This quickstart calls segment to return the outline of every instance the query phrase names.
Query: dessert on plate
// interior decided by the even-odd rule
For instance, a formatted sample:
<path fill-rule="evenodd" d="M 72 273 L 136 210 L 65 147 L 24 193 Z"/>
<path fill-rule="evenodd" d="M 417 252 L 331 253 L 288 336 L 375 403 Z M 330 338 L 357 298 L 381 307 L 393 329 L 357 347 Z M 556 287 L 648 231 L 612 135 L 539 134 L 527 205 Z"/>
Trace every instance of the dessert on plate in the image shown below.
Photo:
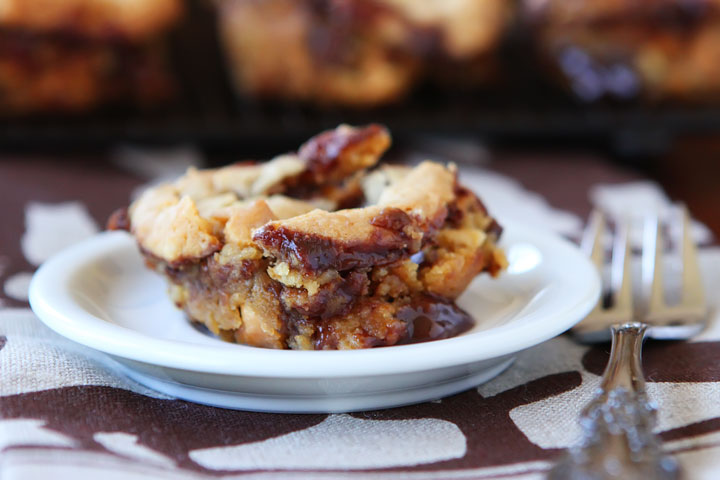
<path fill-rule="evenodd" d="M 497 242 L 502 230 L 475 194 L 458 183 L 456 167 L 426 161 L 414 167 L 375 165 L 390 144 L 389 132 L 377 124 L 359 128 L 343 125 L 309 139 L 297 152 L 278 156 L 266 163 L 240 163 L 216 169 L 190 170 L 176 181 L 149 188 L 126 211 L 120 210 L 110 218 L 109 227 L 127 229 L 133 233 L 148 266 L 168 278 L 171 298 L 188 316 L 225 340 L 261 347 L 301 349 L 353 349 L 445 338 L 469 329 L 474 321 L 453 302 L 481 271 L 496 276 L 507 264 Z"/>
<path fill-rule="evenodd" d="M 122 101 L 138 105 L 153 104 L 166 98 L 171 90 L 172 84 L 167 68 L 162 36 L 179 18 L 182 5 L 180 0 L 0 0 L 0 114 L 14 114 L 40 112 L 84 111 L 103 104 Z"/>

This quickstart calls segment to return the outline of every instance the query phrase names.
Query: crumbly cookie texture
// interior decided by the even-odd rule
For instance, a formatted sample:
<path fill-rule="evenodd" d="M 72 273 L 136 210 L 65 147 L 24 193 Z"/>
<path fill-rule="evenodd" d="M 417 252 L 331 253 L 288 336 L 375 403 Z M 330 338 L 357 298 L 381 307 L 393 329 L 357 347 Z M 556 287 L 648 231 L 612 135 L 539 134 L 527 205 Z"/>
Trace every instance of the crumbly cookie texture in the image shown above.
<path fill-rule="evenodd" d="M 177 181 L 149 189 L 129 207 L 127 226 L 114 217 L 113 224 L 131 229 L 149 266 L 169 278 L 171 299 L 192 318 L 226 340 L 262 347 L 304 349 L 339 349 L 362 348 L 443 338 L 461 333 L 472 325 L 472 319 L 453 303 L 477 274 L 484 271 L 496 276 L 507 264 L 496 242 L 502 231 L 477 197 L 458 183 L 456 168 L 425 161 L 416 167 L 380 167 L 368 173 L 391 142 L 387 131 L 378 125 L 356 128 L 344 125 L 314 137 L 293 154 L 287 154 L 263 164 L 238 164 L 212 170 L 190 170 Z"/>
<path fill-rule="evenodd" d="M 262 164 L 237 164 L 217 169 L 199 170 L 192 168 L 175 182 L 147 190 L 128 210 L 134 234 L 145 251 L 168 263 L 179 263 L 204 257 L 215 251 L 222 245 L 237 238 L 239 230 L 258 227 L 272 220 L 292 218 L 317 209 L 333 210 L 339 202 L 321 195 L 326 187 L 341 190 L 354 181 L 353 174 L 374 164 L 390 144 L 390 136 L 384 128 L 374 125 L 361 129 L 342 125 L 335 130 L 321 134 L 301 147 L 298 153 L 282 155 Z M 256 225 L 258 202 L 263 202 L 265 215 L 262 224 Z M 303 198 L 294 198 L 284 194 L 307 189 L 301 194 Z"/>

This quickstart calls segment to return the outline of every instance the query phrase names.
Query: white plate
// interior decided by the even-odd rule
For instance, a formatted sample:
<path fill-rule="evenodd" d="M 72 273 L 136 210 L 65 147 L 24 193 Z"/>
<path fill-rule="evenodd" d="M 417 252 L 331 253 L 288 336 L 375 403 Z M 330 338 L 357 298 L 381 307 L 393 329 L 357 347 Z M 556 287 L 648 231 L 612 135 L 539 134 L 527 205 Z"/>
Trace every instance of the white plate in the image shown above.
<path fill-rule="evenodd" d="M 109 355 L 131 379 L 164 393 L 196 402 L 229 408 L 282 412 L 335 412 L 382 408 L 436 399 L 477 385 L 500 373 L 510 364 L 515 353 L 556 336 L 583 318 L 597 302 L 601 286 L 594 267 L 574 245 L 550 234 L 531 231 L 519 225 L 506 224 L 502 242 L 510 261 L 510 268 L 498 279 L 479 276 L 457 302 L 477 319 L 476 327 L 459 337 L 424 343 L 354 351 L 283 351 L 257 348 L 222 342 L 195 329 L 167 298 L 165 281 L 146 269 L 132 237 L 123 232 L 105 232 L 70 248 L 45 263 L 34 276 L 30 288 L 30 305 L 44 323 L 65 337 Z"/>

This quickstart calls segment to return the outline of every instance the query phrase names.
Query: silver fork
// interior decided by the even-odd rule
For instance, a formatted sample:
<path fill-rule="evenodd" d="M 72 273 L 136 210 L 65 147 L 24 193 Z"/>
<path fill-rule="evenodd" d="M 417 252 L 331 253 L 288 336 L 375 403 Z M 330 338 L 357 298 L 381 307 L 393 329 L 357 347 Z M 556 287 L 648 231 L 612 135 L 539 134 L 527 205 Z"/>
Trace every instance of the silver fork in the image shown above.
<path fill-rule="evenodd" d="M 634 306 L 631 273 L 630 223 L 626 221 L 617 223 L 612 250 L 609 287 L 610 301 L 608 306 L 601 300 L 589 316 L 573 330 L 573 335 L 582 342 L 596 342 L 612 339 L 611 353 L 596 396 L 584 410 L 579 421 L 584 433 L 580 445 L 569 449 L 566 455 L 550 472 L 548 478 L 553 480 L 650 479 L 675 479 L 680 477 L 679 467 L 673 459 L 663 454 L 659 438 L 654 433 L 656 407 L 647 397 L 641 363 L 641 349 L 645 337 L 680 340 L 692 337 L 703 329 L 707 315 L 707 306 L 701 280 L 695 246 L 691 238 L 689 217 L 685 208 L 681 206 L 682 226 L 681 232 L 682 284 L 680 301 L 673 305 L 667 305 L 663 291 L 663 259 L 664 237 L 657 218 L 647 219 L 644 225 L 642 248 L 642 298 L 646 301 Z M 582 246 L 590 251 L 591 258 L 601 273 L 605 262 L 605 235 L 607 224 L 603 215 L 596 210 L 591 216 Z"/>

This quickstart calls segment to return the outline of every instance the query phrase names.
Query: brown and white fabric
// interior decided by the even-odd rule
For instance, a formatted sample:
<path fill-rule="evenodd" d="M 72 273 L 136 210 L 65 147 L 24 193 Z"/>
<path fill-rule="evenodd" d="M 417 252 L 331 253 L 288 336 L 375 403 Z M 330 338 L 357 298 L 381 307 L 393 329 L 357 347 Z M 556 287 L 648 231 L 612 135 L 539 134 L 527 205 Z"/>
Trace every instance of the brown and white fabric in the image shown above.
<path fill-rule="evenodd" d="M 192 163 L 194 155 L 181 151 L 153 163 L 157 157 L 139 158 L 139 152 L 125 152 L 115 164 L 93 160 L 4 158 L 0 165 L 0 188 L 3 204 L 3 227 L 0 232 L 0 479 L 82 479 L 343 478 L 417 479 L 436 478 L 541 478 L 562 450 L 578 439 L 577 415 L 593 394 L 607 359 L 608 345 L 590 347 L 576 344 L 563 335 L 520 354 L 514 366 L 489 383 L 454 396 L 414 406 L 349 414 L 317 415 L 283 415 L 224 410 L 165 397 L 125 378 L 101 355 L 64 339 L 47 329 L 27 307 L 27 287 L 33 270 L 52 254 L 97 232 L 115 206 L 126 204 L 129 193 L 152 178 L 168 174 L 167 170 Z M 669 201 L 657 186 L 595 159 L 561 157 L 554 159 L 502 158 L 484 169 L 465 167 L 466 181 L 476 188 L 499 219 L 512 217 L 571 236 L 578 235 L 591 198 L 611 209 L 630 203 L 658 210 L 666 209 Z M 717 478 L 720 465 L 720 320 L 716 312 L 706 330 L 691 342 L 649 342 L 643 360 L 650 395 L 660 408 L 658 428 L 667 450 L 677 455 L 689 478 Z M 715 294 L 720 287 L 720 248 L 708 247 L 701 251 L 702 269 L 715 313 L 720 299 Z M 702 225 L 696 225 L 697 238 L 708 242 L 710 234 Z"/>

